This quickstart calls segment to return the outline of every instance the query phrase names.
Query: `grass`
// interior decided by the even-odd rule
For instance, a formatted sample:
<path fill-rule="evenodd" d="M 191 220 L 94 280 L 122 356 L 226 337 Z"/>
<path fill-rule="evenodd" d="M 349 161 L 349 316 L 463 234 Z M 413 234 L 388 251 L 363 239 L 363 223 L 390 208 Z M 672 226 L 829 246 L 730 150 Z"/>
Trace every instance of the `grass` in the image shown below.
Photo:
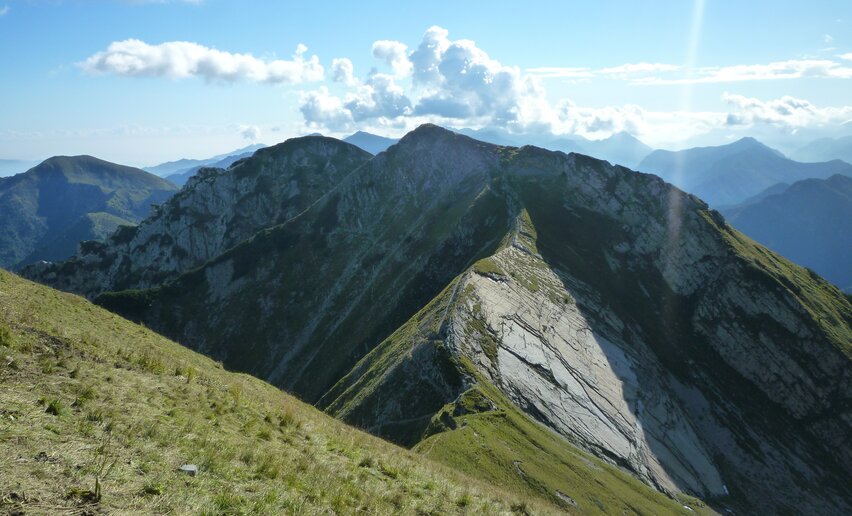
<path fill-rule="evenodd" d="M 221 365 L 76 297 L 30 283 L 0 270 L 0 358 L 0 400 L 0 511 L 48 514 L 100 510 L 123 513 L 262 514 L 275 513 L 302 514 L 332 513 L 405 514 L 511 513 L 526 510 L 537 513 L 555 512 L 554 506 L 529 494 L 500 490 L 348 426 L 250 376 L 225 371 Z M 200 470 L 197 477 L 178 471 L 183 464 L 196 464 Z"/>
<path fill-rule="evenodd" d="M 545 496 L 565 510 L 593 514 L 713 514 L 700 500 L 684 495 L 677 501 L 670 500 L 624 472 L 572 446 L 548 429 L 532 421 L 503 396 L 500 391 L 476 373 L 473 364 L 466 364 L 471 374 L 477 376 L 477 383 L 456 402 L 448 404 L 433 420 L 433 426 L 442 429 L 417 444 L 415 450 L 466 473 L 510 489 L 524 491 L 533 496 Z M 565 502 L 565 495 L 576 501 L 577 507 Z M 694 512 L 684 509 L 684 504 L 693 508 Z M 453 419 L 453 424 L 447 425 L 448 418 Z"/>

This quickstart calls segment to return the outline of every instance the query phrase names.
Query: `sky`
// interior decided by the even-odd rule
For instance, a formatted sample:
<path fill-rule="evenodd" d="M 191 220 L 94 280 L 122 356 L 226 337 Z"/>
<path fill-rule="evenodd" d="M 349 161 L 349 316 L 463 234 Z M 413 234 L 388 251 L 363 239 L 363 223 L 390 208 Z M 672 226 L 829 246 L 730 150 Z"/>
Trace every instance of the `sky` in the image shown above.
<path fill-rule="evenodd" d="M 180 158 L 203 158 L 259 142 L 269 144 L 312 132 L 341 137 L 360 129 L 395 138 L 426 121 L 457 128 L 488 128 L 524 135 L 575 135 L 598 140 L 624 130 L 659 149 L 721 143 L 749 134 L 789 150 L 818 137 L 852 134 L 852 39 L 852 2 L 847 0 L 810 2 L 752 0 L 554 1 L 307 2 L 244 0 L 0 0 L 0 159 L 40 160 L 53 155 L 89 154 L 140 167 Z"/>

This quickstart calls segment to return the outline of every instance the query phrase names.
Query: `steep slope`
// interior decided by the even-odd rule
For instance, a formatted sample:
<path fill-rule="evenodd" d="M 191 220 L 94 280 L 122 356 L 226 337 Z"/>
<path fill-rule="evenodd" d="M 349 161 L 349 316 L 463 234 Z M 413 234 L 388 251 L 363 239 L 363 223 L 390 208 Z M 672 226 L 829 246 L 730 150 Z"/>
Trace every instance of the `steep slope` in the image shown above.
<path fill-rule="evenodd" d="M 843 490 L 849 479 L 852 390 L 852 307 L 836 288 L 741 236 L 703 203 L 654 177 L 583 156 L 489 145 L 427 124 L 359 168 L 298 216 L 260 233 L 195 270 L 152 290 L 105 293 L 97 302 L 242 370 L 272 381 L 358 425 L 458 466 L 473 457 L 485 478 L 605 512 L 626 501 L 612 477 L 598 478 L 608 494 L 604 498 L 587 490 L 580 479 L 593 477 L 571 442 L 681 500 L 684 492 L 708 497 L 714 506 L 745 511 L 844 513 L 851 505 Z M 557 453 L 557 461 L 546 460 L 546 449 Z"/>
<path fill-rule="evenodd" d="M 852 204 L 852 178 L 836 175 L 826 179 L 810 179 L 797 182 L 777 194 L 767 196 L 755 201 L 721 211 L 731 224 L 750 237 L 798 264 L 809 267 L 847 292 L 852 288 Z"/>
<path fill-rule="evenodd" d="M 111 163 L 88 156 L 52 157 L 26 172 L 0 181 L 0 266 L 9 267 L 22 265 L 40 259 L 62 260 L 73 254 L 79 242 L 86 240 L 102 240 L 119 225 L 133 225 L 151 213 L 151 205 L 163 202 L 176 190 L 174 185 L 141 170 Z"/>
<path fill-rule="evenodd" d="M 656 174 L 675 185 L 705 200 L 712 206 L 718 207 L 738 204 L 772 186 L 783 182 L 790 183 L 809 178 L 827 178 L 836 174 L 852 176 L 852 165 L 838 160 L 822 163 L 800 163 L 786 158 L 776 151 L 751 138 L 744 138 L 733 143 L 715 147 L 699 147 L 676 152 L 660 150 L 654 151 L 639 163 L 639 170 Z"/>
<path fill-rule="evenodd" d="M 358 131 L 344 138 L 343 141 L 354 145 L 374 155 L 384 151 L 392 145 L 398 142 L 398 139 L 394 139 L 380 136 L 362 131 Z"/>
<path fill-rule="evenodd" d="M 847 438 L 852 394 L 852 307 L 833 286 L 763 249 L 724 225 L 724 220 L 701 203 L 647 176 L 576 160 L 566 180 L 558 155 L 538 156 L 522 149 L 508 170 L 521 211 L 514 231 L 495 255 L 477 263 L 431 303 L 360 362 L 320 403 L 332 413 L 378 434 L 426 450 L 461 464 L 472 457 L 465 450 L 478 450 L 476 467 L 510 478 L 513 465 L 505 456 L 524 457 L 524 442 L 505 437 L 519 431 L 506 429 L 506 400 L 568 439 L 670 494 L 685 492 L 704 497 L 720 510 L 845 514 L 851 503 L 845 488 L 852 476 Z M 537 462 L 534 470 L 522 469 L 533 485 L 554 488 L 575 499 L 568 487 L 553 487 L 550 473 Z M 481 435 L 498 435 L 511 451 L 502 454 Z M 474 426 L 468 413 L 493 413 Z M 672 206 L 679 206 L 682 214 L 669 222 Z"/>
<path fill-rule="evenodd" d="M 61 289 L 92 297 L 104 291 L 151 287 L 214 258 L 264 228 L 286 221 L 304 210 L 339 183 L 349 173 L 372 156 L 354 146 L 324 137 L 305 137 L 292 139 L 278 145 L 256 151 L 252 157 L 237 163 L 229 170 L 203 169 L 179 192 L 136 228 L 127 228 L 112 235 L 106 244 L 88 243 L 69 261 L 62 263 L 39 263 L 22 270 L 23 274 Z"/>
<path fill-rule="evenodd" d="M 839 159 L 852 164 L 852 135 L 838 138 L 819 138 L 800 148 L 791 154 L 791 158 L 804 162 L 821 162 Z"/>
<path fill-rule="evenodd" d="M 148 167 L 141 168 L 148 172 L 162 177 L 185 172 L 190 169 L 211 166 L 218 162 L 231 156 L 252 153 L 266 146 L 262 144 L 253 144 L 243 148 L 222 154 L 203 159 L 189 159 L 185 158 Z"/>
<path fill-rule="evenodd" d="M 0 269 L 0 419 L 0 512 L 12 514 L 67 514 L 135 513 L 221 514 L 420 513 L 557 514 L 556 508 L 523 493 L 499 491 L 343 424 L 252 377 L 223 370 L 221 365 L 99 308 L 80 298 L 35 285 Z M 675 513 L 676 506 L 648 491 L 656 513 Z M 198 465 L 197 475 L 191 476 L 178 469 L 185 464 Z M 101 500 L 95 496 L 96 477 L 100 483 Z"/>
<path fill-rule="evenodd" d="M 265 230 L 198 269 L 157 290 L 103 295 L 98 302 L 142 320 L 165 334 L 224 361 L 227 365 L 262 377 L 309 400 L 316 400 L 343 375 L 357 360 L 412 315 L 479 256 L 494 250 L 510 224 L 502 199 L 490 188 L 490 171 L 499 166 L 499 148 L 432 126 L 424 126 L 352 173 L 312 207 L 281 226 Z"/>

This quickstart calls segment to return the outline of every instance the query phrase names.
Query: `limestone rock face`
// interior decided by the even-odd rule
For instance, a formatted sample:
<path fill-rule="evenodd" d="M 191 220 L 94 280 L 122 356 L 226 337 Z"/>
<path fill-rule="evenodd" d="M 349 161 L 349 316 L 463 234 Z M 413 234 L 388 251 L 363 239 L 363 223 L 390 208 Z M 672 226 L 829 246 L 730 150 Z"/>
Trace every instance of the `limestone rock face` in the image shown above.
<path fill-rule="evenodd" d="M 263 229 L 283 222 L 297 215 L 333 188 L 350 172 L 368 160 L 372 156 L 356 147 L 330 138 L 306 137 L 293 139 L 279 145 L 259 150 L 253 157 L 235 163 L 229 170 L 207 168 L 200 171 L 179 192 L 136 228 L 123 228 L 104 244 L 86 243 L 72 260 L 59 264 L 41 262 L 24 270 L 23 275 L 57 288 L 74 292 L 93 298 L 101 292 L 154 287 L 208 261 Z"/>

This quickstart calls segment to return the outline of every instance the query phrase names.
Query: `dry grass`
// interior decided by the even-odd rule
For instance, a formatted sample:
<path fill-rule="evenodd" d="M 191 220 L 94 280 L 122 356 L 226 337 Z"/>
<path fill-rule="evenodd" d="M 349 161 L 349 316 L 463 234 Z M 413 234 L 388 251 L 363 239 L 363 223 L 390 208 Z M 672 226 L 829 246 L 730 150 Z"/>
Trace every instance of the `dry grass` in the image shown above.
<path fill-rule="evenodd" d="M 0 511 L 54 514 L 106 511 L 119 513 L 286 514 L 368 514 L 547 513 L 555 510 L 545 502 L 501 491 L 345 425 L 254 378 L 225 371 L 218 364 L 76 297 L 33 284 L 0 270 Z M 179 471 L 181 464 L 198 464 L 199 474 L 193 477 Z M 96 483 L 103 494 L 98 500 Z"/>

